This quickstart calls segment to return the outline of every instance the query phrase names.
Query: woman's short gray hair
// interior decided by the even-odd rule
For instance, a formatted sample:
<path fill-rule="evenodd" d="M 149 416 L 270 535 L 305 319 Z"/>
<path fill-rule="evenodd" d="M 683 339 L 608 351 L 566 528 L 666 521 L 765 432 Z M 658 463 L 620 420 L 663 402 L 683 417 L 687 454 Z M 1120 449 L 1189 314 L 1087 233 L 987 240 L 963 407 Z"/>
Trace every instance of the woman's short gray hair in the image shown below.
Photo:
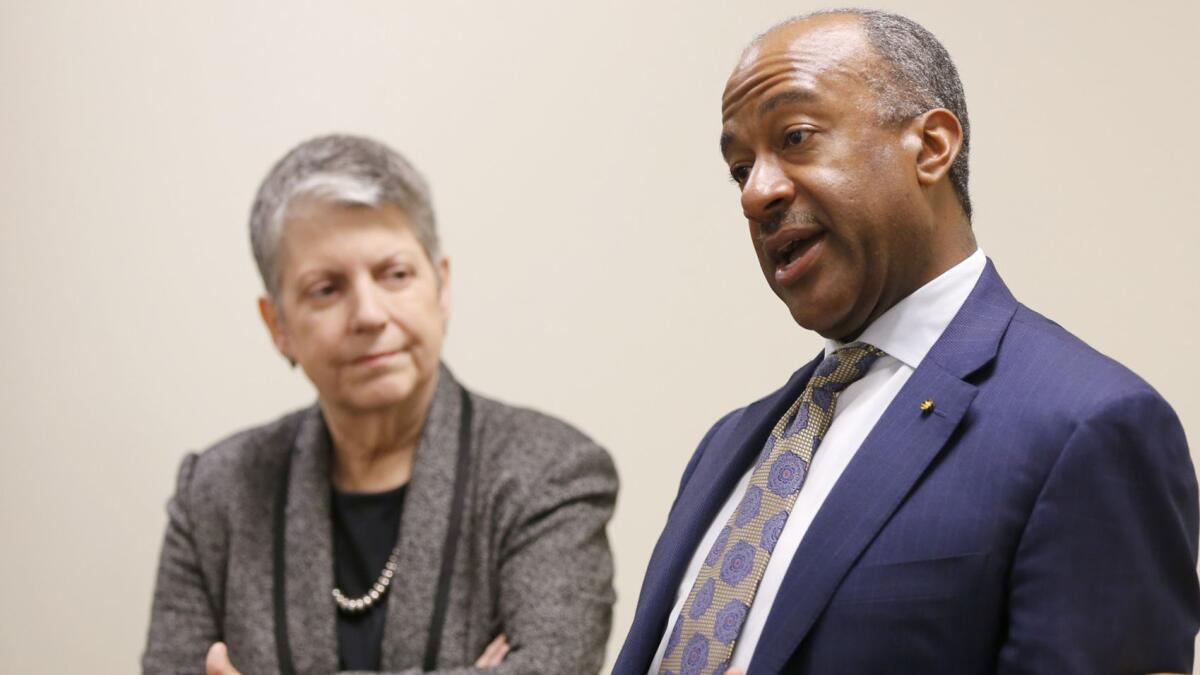
<path fill-rule="evenodd" d="M 250 215 L 250 238 L 255 259 L 268 295 L 277 297 L 280 281 L 280 248 L 285 222 L 291 205 L 301 199 L 315 199 L 340 204 L 378 207 L 389 204 L 400 208 L 409 218 L 415 235 L 432 262 L 441 256 L 429 188 L 421 174 L 400 154 L 383 144 L 367 138 L 348 135 L 328 135 L 307 140 L 294 148 L 275 164 L 258 189 Z"/>

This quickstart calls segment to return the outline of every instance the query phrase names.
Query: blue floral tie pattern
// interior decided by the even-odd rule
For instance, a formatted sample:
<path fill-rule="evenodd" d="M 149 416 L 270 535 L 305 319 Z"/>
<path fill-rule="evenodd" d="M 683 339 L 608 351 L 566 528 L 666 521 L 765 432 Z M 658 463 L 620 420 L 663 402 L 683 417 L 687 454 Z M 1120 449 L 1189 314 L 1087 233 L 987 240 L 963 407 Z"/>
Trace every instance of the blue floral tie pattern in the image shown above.
<path fill-rule="evenodd" d="M 839 350 L 822 361 L 802 393 L 774 427 L 754 468 L 746 493 L 711 548 L 685 602 L 670 636 L 659 671 L 660 675 L 723 675 L 769 560 L 801 488 L 814 455 L 833 418 L 838 394 L 863 375 L 884 352 L 870 345 L 856 343 Z"/>

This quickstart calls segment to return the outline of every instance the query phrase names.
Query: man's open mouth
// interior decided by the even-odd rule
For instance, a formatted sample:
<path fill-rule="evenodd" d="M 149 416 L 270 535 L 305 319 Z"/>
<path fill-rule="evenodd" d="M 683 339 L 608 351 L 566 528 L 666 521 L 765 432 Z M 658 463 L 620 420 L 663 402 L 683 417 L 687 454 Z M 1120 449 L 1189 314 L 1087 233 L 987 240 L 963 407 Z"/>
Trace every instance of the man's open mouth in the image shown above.
<path fill-rule="evenodd" d="M 801 257 L 823 238 L 823 232 L 819 232 L 809 236 L 795 238 L 789 241 L 779 249 L 775 256 L 777 267 L 785 268 L 789 266 Z"/>

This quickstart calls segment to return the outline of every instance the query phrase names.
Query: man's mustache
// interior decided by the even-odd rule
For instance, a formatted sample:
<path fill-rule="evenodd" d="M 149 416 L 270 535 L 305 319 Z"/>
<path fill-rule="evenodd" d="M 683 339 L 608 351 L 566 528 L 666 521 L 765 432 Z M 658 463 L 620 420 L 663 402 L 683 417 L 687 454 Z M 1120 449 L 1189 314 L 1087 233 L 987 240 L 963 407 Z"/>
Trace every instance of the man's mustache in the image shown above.
<path fill-rule="evenodd" d="M 801 207 L 792 207 L 785 211 L 781 211 L 764 220 L 759 221 L 761 236 L 768 236 L 785 226 L 822 225 L 811 210 Z"/>

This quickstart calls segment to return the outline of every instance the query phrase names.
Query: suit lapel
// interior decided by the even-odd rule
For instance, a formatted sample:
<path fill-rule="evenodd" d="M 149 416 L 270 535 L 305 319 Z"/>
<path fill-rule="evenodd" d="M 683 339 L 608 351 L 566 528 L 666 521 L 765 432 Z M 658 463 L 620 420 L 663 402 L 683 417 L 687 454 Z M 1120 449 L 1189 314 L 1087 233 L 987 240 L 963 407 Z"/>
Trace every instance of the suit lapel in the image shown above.
<path fill-rule="evenodd" d="M 286 562 L 287 620 L 292 659 L 297 672 L 334 672 L 337 668 L 336 608 L 331 593 L 333 585 L 332 538 L 331 526 L 329 468 L 331 445 L 328 432 L 318 407 L 313 406 L 301 421 L 292 459 L 286 515 Z"/>
<path fill-rule="evenodd" d="M 751 662 L 752 671 L 779 672 L 813 626 L 847 572 L 891 516 L 953 434 L 977 393 L 976 386 L 963 379 L 994 359 L 1001 338 L 1017 306 L 989 262 L 979 282 L 949 326 L 870 432 L 827 498 L 801 542 L 782 583 Z M 928 398 L 936 402 L 932 412 L 923 412 L 919 405 Z"/>
<path fill-rule="evenodd" d="M 666 525 L 649 563 L 637 614 L 629 635 L 638 638 L 638 643 L 625 646 L 629 653 L 620 655 L 622 670 L 628 664 L 632 668 L 629 672 L 644 672 L 649 666 L 670 618 L 678 587 L 696 548 L 732 490 L 762 449 L 767 435 L 777 420 L 800 394 L 820 359 L 818 358 L 797 371 L 783 388 L 747 407 L 730 428 L 718 430 L 705 446 L 696 466 L 673 506 Z"/>
<path fill-rule="evenodd" d="M 399 537 L 398 575 L 394 578 L 387 602 L 387 616 L 383 638 L 382 669 L 388 671 L 421 666 L 432 616 L 444 542 L 447 530 L 455 476 L 461 408 L 461 388 L 444 366 L 440 371 L 438 384 L 418 446 L 401 518 Z"/>

